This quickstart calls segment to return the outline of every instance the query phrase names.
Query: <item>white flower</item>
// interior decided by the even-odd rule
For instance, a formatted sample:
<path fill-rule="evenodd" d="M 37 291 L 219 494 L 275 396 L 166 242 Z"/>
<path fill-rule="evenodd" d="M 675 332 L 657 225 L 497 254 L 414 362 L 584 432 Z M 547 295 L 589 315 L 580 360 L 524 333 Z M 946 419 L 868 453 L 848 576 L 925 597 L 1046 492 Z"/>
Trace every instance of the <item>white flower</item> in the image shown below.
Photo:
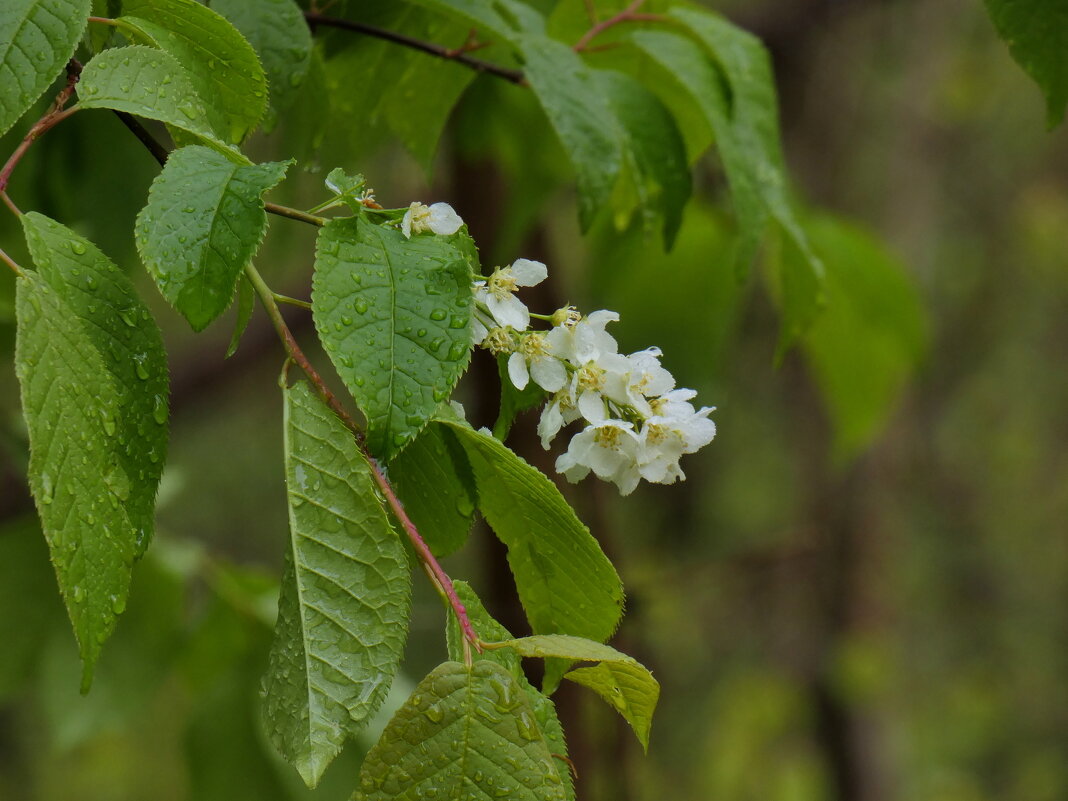
<path fill-rule="evenodd" d="M 572 439 L 566 452 L 559 457 L 555 468 L 572 482 L 580 481 L 592 470 L 598 477 L 616 484 L 623 496 L 633 491 L 641 477 L 638 469 L 637 460 L 640 443 L 631 423 L 619 420 L 610 419 L 589 426 Z"/>
<path fill-rule="evenodd" d="M 648 398 L 659 396 L 672 390 L 676 381 L 670 373 L 658 363 L 662 352 L 656 347 L 625 356 L 609 354 L 602 357 L 600 363 L 608 372 L 603 391 L 605 395 L 618 404 L 631 407 L 644 417 L 648 417 L 654 413 Z"/>
<path fill-rule="evenodd" d="M 575 322 L 567 320 L 553 328 L 548 335 L 550 345 L 556 354 L 577 366 L 599 359 L 602 355 L 617 352 L 618 346 L 614 338 L 604 330 L 608 323 L 619 321 L 619 316 L 615 311 L 599 310 Z"/>
<path fill-rule="evenodd" d="M 401 229 L 405 237 L 409 238 L 414 234 L 429 232 L 440 235 L 450 235 L 456 233 L 464 223 L 449 204 L 441 202 L 433 204 L 429 207 L 419 202 L 412 202 L 402 218 Z"/>
<path fill-rule="evenodd" d="M 516 350 L 510 356 L 508 362 L 508 373 L 513 384 L 520 390 L 524 389 L 531 378 L 544 389 L 550 392 L 555 392 L 563 388 L 568 378 L 566 369 L 561 361 L 553 355 L 548 346 L 546 335 L 532 331 L 522 336 Z"/>
<path fill-rule="evenodd" d="M 641 476 L 651 482 L 668 484 L 685 477 L 678 463 L 681 455 L 695 452 L 712 441 L 716 432 L 716 424 L 707 417 L 715 409 L 706 407 L 697 412 L 687 401 L 669 401 L 664 404 L 678 404 L 671 415 L 655 415 L 646 420 L 639 435 L 639 449 L 637 460 Z M 686 393 L 693 391 L 681 390 Z"/>
<path fill-rule="evenodd" d="M 552 440 L 563 427 L 578 419 L 582 416 L 576 405 L 574 394 L 571 387 L 567 387 L 556 393 L 546 405 L 542 413 L 537 430 L 544 449 L 548 450 Z"/>
<path fill-rule="evenodd" d="M 517 331 L 525 331 L 529 326 L 530 317 L 528 308 L 513 294 L 521 287 L 529 287 L 537 285 L 547 277 L 547 268 L 542 262 L 518 258 L 511 266 L 496 269 L 486 280 L 475 282 L 474 289 L 476 303 L 485 306 L 499 326 L 510 326 Z M 480 331 L 476 328 L 476 338 Z"/>

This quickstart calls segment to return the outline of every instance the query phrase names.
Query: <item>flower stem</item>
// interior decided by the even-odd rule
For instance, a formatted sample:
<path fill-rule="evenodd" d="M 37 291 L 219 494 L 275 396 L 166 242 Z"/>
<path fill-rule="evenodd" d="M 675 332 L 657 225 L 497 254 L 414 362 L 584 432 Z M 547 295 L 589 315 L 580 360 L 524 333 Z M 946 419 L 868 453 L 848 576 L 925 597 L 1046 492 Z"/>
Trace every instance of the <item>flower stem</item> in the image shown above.
<path fill-rule="evenodd" d="M 7 266 L 11 268 L 16 275 L 21 276 L 22 274 L 22 270 L 16 262 L 0 248 L 0 261 L 4 262 Z"/>
<path fill-rule="evenodd" d="M 353 434 L 361 451 L 367 459 L 375 482 L 397 520 L 403 528 L 425 569 L 436 585 L 440 587 L 449 605 L 456 616 L 466 639 L 480 652 L 479 642 L 463 604 L 457 594 L 451 580 L 442 568 L 404 509 L 402 504 L 375 458 L 367 449 L 363 431 L 343 407 L 305 356 L 284 320 L 278 307 L 274 294 L 251 263 L 245 267 L 245 274 L 255 289 L 265 310 L 281 340 L 288 356 L 306 375 L 318 395 Z"/>

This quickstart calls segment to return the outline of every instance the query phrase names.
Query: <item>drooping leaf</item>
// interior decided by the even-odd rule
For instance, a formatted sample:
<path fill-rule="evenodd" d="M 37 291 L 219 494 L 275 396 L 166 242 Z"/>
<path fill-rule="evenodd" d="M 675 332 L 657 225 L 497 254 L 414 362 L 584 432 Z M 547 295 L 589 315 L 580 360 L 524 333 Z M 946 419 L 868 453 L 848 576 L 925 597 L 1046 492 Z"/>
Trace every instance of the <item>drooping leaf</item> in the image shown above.
<path fill-rule="evenodd" d="M 439 404 L 449 395 L 470 359 L 472 340 L 469 325 L 472 301 L 470 264 L 461 252 L 444 238 L 430 234 L 405 238 L 401 232 L 357 217 L 333 220 L 321 229 L 318 239 L 312 299 L 314 320 L 320 337 L 338 373 L 368 419 L 368 443 L 373 453 L 388 461 L 418 434 Z"/>
<path fill-rule="evenodd" d="M 988 12 L 1001 38 L 1005 40 L 1012 56 L 1039 86 L 1046 98 L 1048 123 L 1051 128 L 1063 120 L 1068 98 L 1068 4 L 1063 0 L 984 0 Z"/>
<path fill-rule="evenodd" d="M 308 785 L 313 787 L 348 737 L 361 729 L 385 699 L 403 653 L 410 602 L 410 581 L 406 556 L 377 495 L 368 464 L 348 430 L 303 381 L 286 391 L 285 449 L 291 537 L 279 606 L 279 617 L 265 682 L 265 716 L 274 744 L 294 764 Z"/>
<path fill-rule="evenodd" d="M 311 35 L 300 8 L 294 0 L 210 0 L 209 7 L 228 20 L 245 38 L 257 53 L 267 79 L 270 106 L 276 113 L 288 109 L 300 90 L 310 67 L 312 43 Z"/>
<path fill-rule="evenodd" d="M 562 635 L 536 635 L 529 637 L 509 640 L 499 643 L 523 657 L 599 662 L 595 668 L 581 668 L 568 672 L 564 677 L 591 688 L 599 694 L 625 718 L 646 750 L 654 711 L 659 695 L 659 684 L 648 670 L 634 659 L 607 645 L 577 637 Z"/>
<path fill-rule="evenodd" d="M 683 35 L 659 31 L 638 31 L 632 40 L 678 79 L 705 115 L 716 136 L 716 146 L 726 172 L 739 225 L 738 267 L 744 274 L 755 257 L 771 219 L 778 223 L 790 247 L 796 248 L 802 258 L 790 263 L 794 274 L 780 271 L 779 293 L 783 318 L 778 348 L 778 358 L 817 316 L 822 303 L 823 266 L 811 249 L 789 198 L 779 132 L 777 101 L 769 56 L 759 39 L 707 11 L 677 7 L 670 12 L 698 38 L 700 46 Z"/>
<path fill-rule="evenodd" d="M 155 497 L 167 452 L 167 436 L 169 377 L 160 331 L 128 279 L 95 245 L 61 224 L 32 211 L 20 217 L 38 274 L 57 292 L 80 321 L 116 384 L 121 412 L 114 417 L 117 467 L 111 478 L 137 535 L 139 557 L 149 544 L 154 528 Z"/>
<path fill-rule="evenodd" d="M 520 657 L 516 650 L 508 648 L 486 649 L 474 655 L 474 659 L 493 661 L 509 672 L 526 693 L 535 714 L 535 718 L 553 757 L 566 757 L 568 752 L 563 730 L 556 712 L 555 705 L 550 698 L 537 690 L 527 679 L 522 669 Z M 487 612 L 478 596 L 466 582 L 455 580 L 454 585 L 458 596 L 466 608 L 471 624 L 479 638 L 485 642 L 498 642 L 512 639 L 511 634 Z M 460 662 L 464 657 L 463 636 L 455 616 L 450 614 L 446 630 L 449 659 Z M 561 760 L 555 760 L 554 765 L 563 784 L 568 801 L 574 801 L 575 796 L 574 783 L 567 763 Z"/>
<path fill-rule="evenodd" d="M 875 436 L 893 409 L 906 380 L 922 356 L 926 337 L 924 314 L 917 291 L 910 282 L 905 267 L 872 235 L 840 220 L 824 217 L 807 221 L 806 228 L 827 267 L 827 308 L 802 338 L 802 348 L 811 365 L 835 427 L 835 452 L 840 459 L 852 456 Z"/>
<path fill-rule="evenodd" d="M 643 226 L 647 233 L 662 229 L 665 250 L 671 248 L 682 220 L 682 213 L 691 192 L 691 179 L 684 141 L 671 114 L 655 95 L 635 80 L 619 72 L 601 70 L 596 73 L 597 83 L 620 123 L 625 143 L 622 175 L 613 198 L 617 228 L 625 228 L 634 213 L 640 214 Z"/>
<path fill-rule="evenodd" d="M 191 134 L 236 162 L 247 163 L 247 159 L 220 140 L 210 125 L 204 103 L 199 96 L 189 75 L 178 61 L 170 54 L 147 46 L 136 45 L 104 50 L 86 64 L 78 85 L 79 105 L 84 108 L 99 108 L 112 109 L 159 121 Z"/>
<path fill-rule="evenodd" d="M 606 98 L 595 70 L 589 68 L 575 52 L 564 43 L 541 36 L 516 37 L 517 48 L 522 58 L 524 73 L 570 159 L 577 177 L 580 223 L 584 231 L 589 227 L 598 211 L 607 204 L 622 168 L 623 156 L 622 128 Z"/>
<path fill-rule="evenodd" d="M 242 337 L 251 319 L 255 305 L 255 293 L 250 281 L 238 279 L 238 296 L 237 310 L 234 330 L 226 352 L 225 357 L 229 358 L 235 354 L 239 346 Z"/>
<path fill-rule="evenodd" d="M 268 224 L 261 195 L 281 181 L 291 161 L 241 166 L 209 148 L 193 145 L 174 150 L 152 185 L 147 204 L 137 217 L 135 238 L 139 253 L 162 294 L 187 319 L 194 330 L 202 330 L 230 305 L 238 276 L 256 252 Z"/>
<path fill-rule="evenodd" d="M 476 501 L 472 478 L 465 458 L 454 441 L 435 425 L 424 429 L 389 465 L 390 479 L 407 513 L 437 558 L 446 556 L 458 550 L 465 542 L 473 524 Z"/>
<path fill-rule="evenodd" d="M 508 671 L 493 662 L 481 660 L 468 667 L 456 662 L 445 662 L 424 678 L 406 704 L 397 712 L 378 743 L 365 757 L 354 801 L 412 801 L 428 797 L 427 791 L 432 789 L 444 799 L 457 799 L 505 797 L 519 801 L 566 801 L 564 785 L 527 697 Z"/>
<path fill-rule="evenodd" d="M 27 272 L 18 279 L 16 365 L 31 442 L 29 479 L 60 586 L 77 637 L 84 666 L 83 687 L 88 687 L 96 660 L 126 603 L 132 564 L 143 551 L 152 533 L 152 509 L 166 448 L 167 372 L 158 330 L 122 272 L 86 240 L 39 214 L 29 213 L 21 217 L 38 272 Z"/>
<path fill-rule="evenodd" d="M 475 76 L 473 71 L 455 63 L 450 63 L 413 49 L 399 48 L 393 43 L 372 37 L 348 37 L 342 50 L 333 54 L 327 63 L 327 74 L 330 87 L 331 130 L 326 132 L 327 144 L 334 144 L 346 154 L 368 155 L 395 136 L 425 169 L 429 170 L 442 132 L 454 107 Z M 361 10 L 361 21 L 408 37 L 460 47 L 471 28 L 450 18 L 427 13 L 422 9 L 405 3 L 377 4 Z M 360 74 L 389 74 L 389 81 L 373 81 L 362 84 L 359 91 L 352 91 L 352 76 Z"/>
<path fill-rule="evenodd" d="M 85 27 L 91 0 L 5 0 L 0 6 L 0 135 L 4 134 L 40 96 L 56 78 L 74 52 Z"/>
<path fill-rule="evenodd" d="M 124 0 L 120 26 L 137 31 L 163 50 L 174 56 L 185 69 L 195 90 L 204 103 L 209 124 L 221 139 L 230 143 L 240 143 L 262 118 L 267 106 L 267 85 L 264 72 L 255 51 L 236 28 L 219 14 L 193 0 Z"/>
<path fill-rule="evenodd" d="M 564 678 L 592 689 L 627 720 L 645 750 L 647 750 L 652 718 L 659 695 L 659 685 L 647 670 L 637 662 L 615 661 L 604 661 L 595 666 L 577 668 L 566 673 Z"/>
<path fill-rule="evenodd" d="M 495 438 L 459 422 L 440 420 L 435 425 L 444 426 L 458 439 L 468 457 L 478 490 L 479 508 L 498 537 L 508 548 L 508 559 L 526 615 L 535 633 L 564 633 L 604 642 L 615 631 L 622 613 L 623 593 L 618 575 L 600 547 L 546 475 L 528 464 Z"/>

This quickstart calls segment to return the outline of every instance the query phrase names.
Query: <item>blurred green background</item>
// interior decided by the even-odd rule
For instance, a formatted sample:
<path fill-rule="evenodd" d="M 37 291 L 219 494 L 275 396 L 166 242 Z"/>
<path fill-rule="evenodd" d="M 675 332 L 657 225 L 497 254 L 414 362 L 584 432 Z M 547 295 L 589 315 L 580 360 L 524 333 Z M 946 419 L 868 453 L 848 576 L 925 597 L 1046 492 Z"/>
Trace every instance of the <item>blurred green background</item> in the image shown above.
<path fill-rule="evenodd" d="M 617 564 L 628 591 L 628 613 L 615 643 L 652 667 L 663 688 L 647 758 L 614 713 L 573 686 L 558 697 L 585 801 L 1051 801 L 1068 798 L 1068 274 L 1068 140 L 1065 127 L 1047 131 L 1042 96 L 1010 59 L 979 3 L 958 0 L 739 0 L 715 6 L 766 41 L 776 64 L 786 151 L 796 187 L 811 209 L 808 227 L 830 273 L 827 312 L 777 369 L 773 362 L 779 320 L 764 284 L 778 257 L 770 241 L 761 267 L 739 282 L 732 265 L 733 227 L 714 155 L 695 165 L 696 195 L 673 253 L 603 220 L 589 237 L 578 235 L 570 171 L 530 93 L 484 76 L 475 80 L 453 114 L 431 169 L 353 117 L 342 96 L 320 130 L 299 105 L 251 145 L 257 160 L 303 154 L 302 166 L 271 199 L 306 208 L 323 196 L 321 178 L 333 165 L 364 173 L 388 206 L 448 199 L 470 225 L 488 268 L 524 255 L 550 264 L 551 284 L 530 304 L 550 311 L 565 301 L 622 313 L 615 332 L 626 351 L 657 344 L 681 385 L 696 387 L 720 428 L 714 444 L 683 462 L 689 480 L 677 486 L 644 486 L 626 499 L 592 480 L 564 489 Z M 165 333 L 173 381 L 173 444 L 160 495 L 157 541 L 135 573 L 133 593 L 87 697 L 79 696 L 77 653 L 25 487 L 26 443 L 11 362 L 13 278 L 0 273 L 0 798 L 4 801 L 251 801 L 348 798 L 367 739 L 351 743 L 314 793 L 270 750 L 257 709 L 286 529 L 281 460 L 280 348 L 259 312 L 236 356 L 225 362 L 229 319 L 196 336 L 160 298 L 137 265 L 131 225 L 158 168 L 115 118 L 101 110 L 78 115 L 36 144 L 11 183 L 11 197 L 86 234 L 135 276 Z M 472 582 L 492 610 L 515 631 L 523 628 L 499 547 L 480 527 L 445 569 Z M 307 297 L 314 230 L 276 218 L 256 264 L 277 290 Z M 445 655 L 441 603 L 418 586 L 407 661 L 392 704 Z M 476 424 L 493 420 L 496 368 L 478 360 L 459 392 Z M 555 457 L 537 446 L 529 414 L 513 432 L 512 446 L 548 472 Z M 16 223 L 0 215 L 3 248 L 23 260 Z M 351 46 L 329 32 L 323 36 L 327 70 Z M 309 318 L 286 309 L 299 339 L 314 340 Z M 335 96 L 376 83 L 362 78 L 332 86 Z M 0 144 L 6 156 L 26 130 L 21 123 Z"/>

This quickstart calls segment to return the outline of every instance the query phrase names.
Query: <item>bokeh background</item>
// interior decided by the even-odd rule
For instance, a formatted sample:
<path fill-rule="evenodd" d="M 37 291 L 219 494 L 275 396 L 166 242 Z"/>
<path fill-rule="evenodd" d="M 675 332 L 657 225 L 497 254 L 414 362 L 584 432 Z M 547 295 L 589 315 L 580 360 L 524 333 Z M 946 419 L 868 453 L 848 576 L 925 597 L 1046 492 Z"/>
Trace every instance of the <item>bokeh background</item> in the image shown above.
<path fill-rule="evenodd" d="M 628 590 L 628 613 L 615 643 L 653 668 L 663 687 L 648 757 L 606 706 L 572 686 L 558 698 L 586 801 L 1058 801 L 1068 791 L 1068 132 L 1047 129 L 1041 94 L 1012 61 L 977 0 L 738 0 L 713 6 L 765 40 L 775 60 L 788 162 L 812 235 L 832 275 L 827 313 L 777 367 L 773 362 L 779 322 L 766 277 L 776 258 L 774 240 L 750 276 L 740 281 L 731 263 L 733 225 L 714 154 L 695 164 L 696 195 L 674 251 L 603 221 L 590 236 L 578 234 L 570 169 L 529 93 L 485 76 L 474 81 L 453 114 L 430 168 L 351 113 L 344 92 L 380 91 L 393 63 L 324 86 L 336 98 L 334 116 L 318 123 L 297 108 L 251 146 L 258 160 L 301 153 L 303 167 L 271 198 L 305 208 L 323 197 L 322 177 L 333 165 L 364 173 L 387 205 L 448 199 L 468 222 L 488 268 L 523 255 L 548 262 L 552 281 L 530 303 L 550 311 L 565 301 L 622 313 L 615 333 L 628 351 L 658 344 L 681 385 L 696 387 L 720 427 L 714 444 L 683 462 L 687 483 L 643 488 L 626 498 L 592 480 L 565 490 L 616 562 Z M 225 361 L 229 319 L 196 336 L 164 304 L 137 265 L 131 226 L 157 168 L 117 120 L 103 111 L 79 114 L 35 145 L 10 187 L 17 202 L 74 226 L 132 271 L 164 330 L 173 379 L 173 445 L 160 496 L 157 541 L 135 573 L 133 594 L 88 696 L 79 696 L 76 650 L 25 487 L 26 445 L 11 357 L 13 276 L 0 271 L 0 798 L 4 801 L 252 801 L 348 798 L 368 737 L 351 743 L 313 793 L 270 751 L 257 710 L 286 528 L 281 461 L 280 348 L 259 313 L 236 356 Z M 446 569 L 472 582 L 492 610 L 516 632 L 524 629 L 499 545 L 480 527 Z M 307 297 L 314 231 L 276 218 L 256 263 L 277 290 Z M 394 705 L 445 654 L 441 603 L 418 586 L 407 663 L 391 699 Z M 477 361 L 459 394 L 477 424 L 495 413 L 496 368 Z M 535 444 L 529 415 L 513 433 L 512 446 L 549 472 L 554 458 Z M 328 68 L 352 46 L 326 31 L 322 47 Z M 3 248 L 22 258 L 16 224 L 2 215 Z M 299 338 L 314 340 L 308 316 L 286 309 Z M 6 156 L 26 129 L 21 124 L 0 143 Z"/>

